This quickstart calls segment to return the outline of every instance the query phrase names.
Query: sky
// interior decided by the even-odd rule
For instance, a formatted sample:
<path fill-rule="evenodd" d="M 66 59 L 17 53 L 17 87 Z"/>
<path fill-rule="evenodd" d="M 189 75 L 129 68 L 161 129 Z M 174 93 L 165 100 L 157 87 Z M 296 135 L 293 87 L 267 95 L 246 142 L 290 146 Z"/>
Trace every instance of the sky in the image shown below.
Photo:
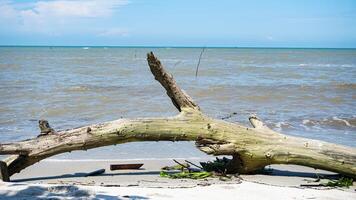
<path fill-rule="evenodd" d="M 340 48 L 356 48 L 356 0 L 232 0 L 74 0 L 0 0 L 0 45 L 27 45 L 92 46 L 185 46 L 248 47 L 279 47 Z"/>

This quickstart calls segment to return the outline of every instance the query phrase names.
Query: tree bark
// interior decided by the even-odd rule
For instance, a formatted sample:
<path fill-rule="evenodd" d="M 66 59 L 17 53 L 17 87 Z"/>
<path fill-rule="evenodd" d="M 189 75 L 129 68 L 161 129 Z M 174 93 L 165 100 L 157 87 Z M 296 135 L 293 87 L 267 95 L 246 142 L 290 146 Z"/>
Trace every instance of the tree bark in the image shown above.
<path fill-rule="evenodd" d="M 45 158 L 62 153 L 136 141 L 196 141 L 196 147 L 207 154 L 218 155 L 233 155 L 230 172 L 237 173 L 250 173 L 260 169 L 269 164 L 295 164 L 337 172 L 352 177 L 356 177 L 356 149 L 348 147 L 311 139 L 295 137 L 282 134 L 269 129 L 258 117 L 252 115 L 249 119 L 254 128 L 249 128 L 238 124 L 210 118 L 202 113 L 198 105 L 182 90 L 178 86 L 171 75 L 167 73 L 161 63 L 151 52 L 147 56 L 149 67 L 156 80 L 163 86 L 175 106 L 180 112 L 177 116 L 165 118 L 153 118 L 121 119 L 100 124 L 86 126 L 69 130 L 55 132 L 54 130 L 44 136 L 43 131 L 40 137 L 14 143 L 0 144 L 0 154 L 17 154 L 5 159 L 9 176 L 19 172 L 23 169 Z"/>

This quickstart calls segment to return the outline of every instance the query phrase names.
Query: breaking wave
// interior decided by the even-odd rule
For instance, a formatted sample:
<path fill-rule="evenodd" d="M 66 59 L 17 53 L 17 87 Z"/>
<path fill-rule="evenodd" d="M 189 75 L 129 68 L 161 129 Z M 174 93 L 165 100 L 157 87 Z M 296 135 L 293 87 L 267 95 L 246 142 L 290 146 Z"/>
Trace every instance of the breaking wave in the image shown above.
<path fill-rule="evenodd" d="M 323 126 L 331 128 L 339 129 L 348 128 L 356 128 L 356 118 L 340 118 L 336 116 L 333 116 L 333 117 L 321 119 L 322 120 L 310 119 L 304 119 L 302 122 L 303 125 L 306 126 L 310 127 L 314 127 L 318 126 L 319 127 Z"/>

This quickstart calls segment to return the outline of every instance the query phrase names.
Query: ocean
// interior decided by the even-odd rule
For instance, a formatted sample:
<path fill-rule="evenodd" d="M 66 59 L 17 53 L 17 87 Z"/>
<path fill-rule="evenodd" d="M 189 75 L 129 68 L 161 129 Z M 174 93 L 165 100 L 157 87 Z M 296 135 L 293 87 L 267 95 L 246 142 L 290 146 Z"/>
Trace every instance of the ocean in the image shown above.
<path fill-rule="evenodd" d="M 249 114 L 256 114 L 265 121 L 270 128 L 285 134 L 321 140 L 356 147 L 356 49 L 299 49 L 257 48 L 206 48 L 202 56 L 197 77 L 195 71 L 202 48 L 162 48 L 86 47 L 0 47 L 0 143 L 23 140 L 34 137 L 39 134 L 38 119 L 47 119 L 55 130 L 59 130 L 124 118 L 171 116 L 178 113 L 163 89 L 150 73 L 146 60 L 146 53 L 153 50 L 178 83 L 200 106 L 203 111 L 209 116 L 243 124 L 249 126 L 248 119 Z M 195 148 L 193 142 L 139 142 L 106 147 L 57 155 L 51 159 L 148 159 L 171 158 L 203 158 L 207 156 Z"/>

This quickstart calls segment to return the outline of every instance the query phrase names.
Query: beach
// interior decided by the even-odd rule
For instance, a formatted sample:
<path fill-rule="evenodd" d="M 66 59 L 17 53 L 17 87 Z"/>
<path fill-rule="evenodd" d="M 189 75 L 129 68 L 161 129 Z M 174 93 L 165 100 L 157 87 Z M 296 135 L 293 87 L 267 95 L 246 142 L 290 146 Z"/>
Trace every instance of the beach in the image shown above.
<path fill-rule="evenodd" d="M 325 182 L 327 180 L 322 178 L 319 182 L 315 182 L 317 178 L 317 173 L 320 177 L 327 175 L 331 177 L 336 174 L 320 170 L 315 170 L 310 168 L 291 165 L 275 165 L 267 167 L 269 174 L 242 175 L 223 181 L 218 178 L 210 178 L 198 180 L 186 179 L 174 179 L 164 178 L 159 176 L 160 168 L 167 165 L 174 165 L 175 163 L 171 160 L 163 159 L 159 160 L 86 160 L 76 161 L 46 160 L 34 165 L 11 177 L 12 182 L 6 183 L 4 182 L 0 183 L 0 199 L 31 199 L 42 198 L 75 199 L 79 198 L 86 199 L 217 199 L 221 198 L 226 199 L 344 199 L 356 199 L 356 185 L 349 188 L 337 188 L 314 186 L 316 187 L 300 186 L 303 185 L 311 185 Z M 125 170 L 111 171 L 109 168 L 110 164 L 122 164 L 125 163 L 144 163 L 142 169 L 138 170 Z M 104 174 L 93 176 L 84 176 L 89 172 L 104 168 L 106 170 Z M 197 163 L 204 160 L 199 159 L 190 161 Z"/>
<path fill-rule="evenodd" d="M 356 1 L 349 0 L 286 1 L 277 0 L 263 1 L 228 0 L 224 1 L 186 0 L 173 1 L 153 0 L 0 0 L 0 200 L 28 200 L 47 199 L 56 200 L 127 199 L 138 200 L 157 199 L 180 200 L 200 199 L 205 200 L 235 199 L 242 200 L 356 200 L 356 27 Z"/>

